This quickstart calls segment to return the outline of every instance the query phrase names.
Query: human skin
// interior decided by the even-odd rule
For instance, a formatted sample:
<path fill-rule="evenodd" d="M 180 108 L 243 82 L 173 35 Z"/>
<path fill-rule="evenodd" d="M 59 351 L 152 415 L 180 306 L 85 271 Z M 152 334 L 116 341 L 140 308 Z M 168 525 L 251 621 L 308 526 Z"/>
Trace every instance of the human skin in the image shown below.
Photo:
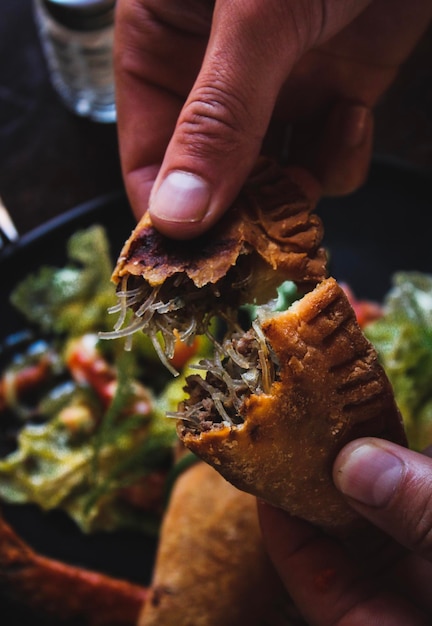
<path fill-rule="evenodd" d="M 120 155 L 126 191 L 137 219 L 148 209 L 156 228 L 171 238 L 188 239 L 202 234 L 223 215 L 238 193 L 260 152 L 268 147 L 267 139 L 288 125 L 291 133 L 288 161 L 309 169 L 320 181 L 326 195 L 341 195 L 357 189 L 367 175 L 373 143 L 373 110 L 427 28 L 432 16 L 431 0 L 231 0 L 117 0 L 115 42 L 116 93 Z M 359 482 L 357 470 L 380 465 L 370 463 L 370 451 L 356 452 L 364 441 L 349 444 L 335 461 L 335 482 L 356 509 L 384 532 L 377 540 L 382 548 L 379 554 L 370 549 L 354 556 L 343 544 L 324 536 L 312 527 L 264 504 L 259 505 L 264 541 L 285 585 L 312 626 L 414 626 L 431 624 L 432 606 L 430 601 L 432 516 L 430 480 L 432 463 L 428 456 L 392 446 L 392 454 L 401 460 L 403 471 L 389 471 L 389 477 L 402 479 L 384 505 L 362 503 L 358 497 L 377 496 L 374 485 Z M 391 444 L 374 440 L 375 451 L 388 451 Z"/>
<path fill-rule="evenodd" d="M 115 42 L 115 63 L 119 145 L 124 181 L 133 211 L 138 218 L 149 208 L 155 227 L 170 237 L 183 239 L 197 236 L 209 228 L 229 207 L 245 180 L 259 153 L 269 147 L 269 137 L 280 137 L 288 125 L 290 130 L 289 161 L 312 171 L 323 185 L 326 194 L 345 194 L 358 187 L 367 175 L 373 140 L 373 109 L 424 32 L 432 16 L 432 3 L 428 0 L 288 0 L 216 0 L 117 0 Z"/>
<path fill-rule="evenodd" d="M 350 505 L 373 524 L 367 536 L 354 548 L 320 533 L 317 529 L 261 502 L 258 507 L 265 544 L 272 560 L 289 593 L 310 626 L 425 626 L 432 621 L 432 492 L 430 488 L 432 472 L 431 450 L 427 450 L 422 454 L 406 449 L 384 440 L 366 438 L 351 442 L 339 453 L 334 466 L 334 482 L 347 498 Z"/>

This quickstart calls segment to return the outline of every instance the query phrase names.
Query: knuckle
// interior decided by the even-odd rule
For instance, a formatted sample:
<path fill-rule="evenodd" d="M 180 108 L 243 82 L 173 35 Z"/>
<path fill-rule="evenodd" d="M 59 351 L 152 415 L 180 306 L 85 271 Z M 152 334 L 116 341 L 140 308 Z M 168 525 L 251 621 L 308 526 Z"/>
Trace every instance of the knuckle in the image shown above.
<path fill-rule="evenodd" d="M 159 0 L 138 0 L 141 4 L 145 5 L 146 9 L 155 21 L 179 29 L 194 33 L 200 33 L 208 30 L 212 17 L 214 6 L 214 0 L 184 0 L 180 3 L 176 0 L 164 0 L 164 3 Z"/>
<path fill-rule="evenodd" d="M 251 137 L 254 126 L 247 105 L 239 98 L 213 83 L 212 85 L 200 88 L 194 91 L 192 98 L 187 102 L 182 112 L 177 129 L 178 136 L 190 151 L 202 156 L 207 152 L 213 153 L 217 152 L 230 153 L 235 152 L 244 141 L 246 137 Z"/>

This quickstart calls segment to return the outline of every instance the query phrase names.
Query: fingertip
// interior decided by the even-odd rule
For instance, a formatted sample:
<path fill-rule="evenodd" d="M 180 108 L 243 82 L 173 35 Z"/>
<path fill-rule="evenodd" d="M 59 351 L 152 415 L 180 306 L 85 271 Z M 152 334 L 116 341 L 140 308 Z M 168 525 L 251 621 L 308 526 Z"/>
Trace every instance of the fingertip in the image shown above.
<path fill-rule="evenodd" d="M 393 450 L 379 439 L 367 438 L 352 442 L 341 452 L 334 465 L 334 481 L 337 488 L 346 496 L 364 505 L 375 508 L 385 508 L 389 503 L 398 489 L 404 475 L 404 461 L 397 455 L 398 450 Z"/>
<path fill-rule="evenodd" d="M 201 177 L 189 172 L 181 171 L 172 171 L 166 176 L 157 189 L 153 192 L 151 196 L 149 209 L 153 217 L 157 219 L 161 222 L 176 223 L 193 223 L 202 221 L 208 210 L 211 198 L 211 192 L 210 185 Z"/>
<path fill-rule="evenodd" d="M 356 450 L 362 446 L 367 444 L 375 439 L 368 437 L 363 437 L 351 441 L 346 444 L 339 452 L 334 462 L 333 467 L 333 478 L 336 483 L 339 477 L 339 475 L 342 471 L 345 464 L 349 458 Z"/>
<path fill-rule="evenodd" d="M 181 240 L 194 238 L 202 235 L 216 224 L 233 203 L 249 173 L 253 165 L 234 168 L 225 163 L 222 171 L 219 163 L 212 163 L 207 160 L 201 160 L 199 164 L 193 163 L 189 158 L 189 167 L 170 169 L 164 164 L 153 187 L 149 203 L 149 212 L 152 222 L 159 232 L 170 238 Z M 180 161 L 179 154 L 175 160 Z"/>
<path fill-rule="evenodd" d="M 351 506 L 377 527 L 396 540 L 400 545 L 410 549 L 430 560 L 432 552 L 431 539 L 432 518 L 431 509 L 430 478 L 432 474 L 432 461 L 430 457 L 410 449 L 386 440 L 371 438 L 350 443 L 341 451 L 334 464 L 334 478 L 336 487 L 348 498 Z"/>
<path fill-rule="evenodd" d="M 192 237 L 198 235 L 208 226 L 206 218 L 210 212 L 212 196 L 211 185 L 202 177 L 188 171 L 174 170 L 167 174 L 160 183 L 155 186 L 150 197 L 149 210 L 152 222 L 159 231 L 172 238 L 181 239 Z"/>

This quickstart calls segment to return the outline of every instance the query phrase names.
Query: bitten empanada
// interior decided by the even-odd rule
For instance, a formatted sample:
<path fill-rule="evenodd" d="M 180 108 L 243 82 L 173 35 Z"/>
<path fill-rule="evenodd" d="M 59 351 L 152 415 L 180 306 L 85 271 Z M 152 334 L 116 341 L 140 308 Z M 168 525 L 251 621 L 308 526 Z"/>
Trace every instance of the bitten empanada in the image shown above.
<path fill-rule="evenodd" d="M 332 480 L 332 465 L 340 449 L 351 440 L 363 436 L 374 436 L 388 439 L 403 445 L 407 443 L 400 413 L 394 399 L 393 391 L 372 344 L 363 335 L 344 291 L 333 278 L 328 278 L 282 313 L 274 313 L 266 319 L 255 321 L 251 330 L 237 334 L 224 342 L 222 354 L 217 355 L 214 362 L 207 361 L 202 365 L 208 370 L 204 380 L 198 373 L 187 378 L 188 397 L 179 407 L 178 434 L 183 443 L 196 454 L 219 471 L 233 485 L 336 534 L 342 534 L 355 526 L 359 518 L 335 487 Z"/>

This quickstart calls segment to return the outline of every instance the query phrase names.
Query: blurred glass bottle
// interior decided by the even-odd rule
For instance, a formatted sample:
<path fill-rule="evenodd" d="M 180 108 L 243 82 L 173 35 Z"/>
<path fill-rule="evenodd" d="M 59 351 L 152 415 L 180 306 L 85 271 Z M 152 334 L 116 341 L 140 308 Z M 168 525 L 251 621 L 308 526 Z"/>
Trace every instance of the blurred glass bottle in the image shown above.
<path fill-rule="evenodd" d="M 50 73 L 52 84 L 67 107 L 75 113 L 99 122 L 116 122 L 116 116 L 113 59 L 114 16 L 115 0 L 34 0 L 35 16 L 40 38 Z"/>

